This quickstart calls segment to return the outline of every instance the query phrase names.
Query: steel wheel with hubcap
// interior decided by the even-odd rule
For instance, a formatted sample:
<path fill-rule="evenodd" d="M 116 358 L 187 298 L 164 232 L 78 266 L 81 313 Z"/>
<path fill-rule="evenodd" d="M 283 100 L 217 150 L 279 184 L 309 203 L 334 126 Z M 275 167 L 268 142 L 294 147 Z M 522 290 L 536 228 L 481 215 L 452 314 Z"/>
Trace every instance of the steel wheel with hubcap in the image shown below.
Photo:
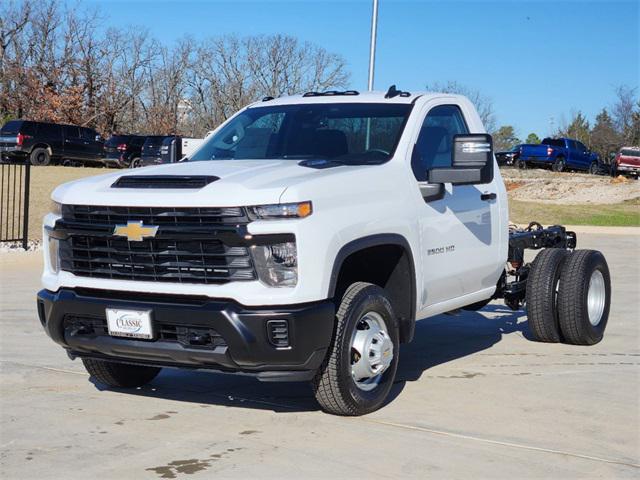
<path fill-rule="evenodd" d="M 606 302 L 606 290 L 604 278 L 602 272 L 598 270 L 594 270 L 590 278 L 587 296 L 587 308 L 589 321 L 594 327 L 598 325 L 602 319 Z"/>
<path fill-rule="evenodd" d="M 351 371 L 352 377 L 358 388 L 364 391 L 370 391 L 377 387 L 383 374 L 391 365 L 393 358 L 393 343 L 386 331 L 386 327 L 383 318 L 377 313 L 372 311 L 365 314 L 359 321 L 353 333 L 351 343 Z"/>
<path fill-rule="evenodd" d="M 317 400 L 325 412 L 341 415 L 361 415 L 372 412 L 382 406 L 393 384 L 398 363 L 399 341 L 398 324 L 390 302 L 384 289 L 370 283 L 358 282 L 347 288 L 341 300 L 336 316 L 335 336 L 326 357 L 313 382 L 314 392 Z"/>

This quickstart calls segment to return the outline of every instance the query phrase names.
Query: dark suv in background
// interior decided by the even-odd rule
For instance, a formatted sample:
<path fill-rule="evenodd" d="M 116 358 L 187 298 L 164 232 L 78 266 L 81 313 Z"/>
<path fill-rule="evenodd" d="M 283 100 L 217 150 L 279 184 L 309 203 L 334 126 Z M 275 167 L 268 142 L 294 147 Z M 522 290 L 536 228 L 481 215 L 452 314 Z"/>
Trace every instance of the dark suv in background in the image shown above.
<path fill-rule="evenodd" d="M 141 166 L 153 165 L 162 163 L 161 148 L 165 139 L 174 137 L 172 136 L 163 135 L 161 136 L 147 136 L 142 148 L 141 161 Z"/>
<path fill-rule="evenodd" d="M 6 123 L 0 130 L 0 156 L 4 159 L 25 161 L 29 160 L 32 165 L 47 165 L 54 161 L 67 160 L 83 162 L 99 162 L 103 155 L 103 140 L 95 130 L 87 127 L 21 120 L 14 120 Z"/>
<path fill-rule="evenodd" d="M 142 148 L 146 138 L 145 136 L 133 135 L 113 135 L 105 142 L 104 149 L 105 156 L 104 159 L 105 164 L 112 166 L 117 166 L 123 168 L 129 167 L 134 168 L 140 166 L 140 161 L 142 152 Z"/>

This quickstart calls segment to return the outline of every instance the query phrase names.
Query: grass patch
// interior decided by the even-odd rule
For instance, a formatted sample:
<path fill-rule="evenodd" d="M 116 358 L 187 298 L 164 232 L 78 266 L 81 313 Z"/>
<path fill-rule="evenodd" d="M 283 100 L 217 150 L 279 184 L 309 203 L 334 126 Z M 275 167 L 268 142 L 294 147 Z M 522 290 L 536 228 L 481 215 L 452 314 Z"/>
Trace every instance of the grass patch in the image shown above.
<path fill-rule="evenodd" d="M 613 226 L 640 226 L 640 199 L 636 198 L 621 203 L 600 205 L 594 204 L 567 205 L 561 204 L 547 204 L 510 200 L 509 205 L 511 221 L 518 224 L 525 224 L 533 220 L 537 221 L 545 225 L 557 224 L 572 225 Z"/>
<path fill-rule="evenodd" d="M 101 168 L 77 168 L 57 166 L 48 166 L 46 167 L 31 167 L 31 174 L 30 198 L 29 207 L 29 239 L 34 240 L 42 238 L 42 222 L 43 218 L 50 210 L 50 199 L 52 191 L 58 186 L 64 183 L 86 177 L 113 172 L 117 170 Z"/>

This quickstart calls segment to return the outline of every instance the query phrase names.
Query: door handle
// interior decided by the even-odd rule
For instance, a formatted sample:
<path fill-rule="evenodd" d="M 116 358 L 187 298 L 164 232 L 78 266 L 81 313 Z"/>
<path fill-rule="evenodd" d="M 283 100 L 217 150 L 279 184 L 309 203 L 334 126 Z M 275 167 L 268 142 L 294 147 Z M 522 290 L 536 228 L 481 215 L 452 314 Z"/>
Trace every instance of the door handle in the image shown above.
<path fill-rule="evenodd" d="M 485 201 L 494 200 L 497 198 L 497 194 L 495 193 L 482 193 L 480 197 L 482 201 Z"/>

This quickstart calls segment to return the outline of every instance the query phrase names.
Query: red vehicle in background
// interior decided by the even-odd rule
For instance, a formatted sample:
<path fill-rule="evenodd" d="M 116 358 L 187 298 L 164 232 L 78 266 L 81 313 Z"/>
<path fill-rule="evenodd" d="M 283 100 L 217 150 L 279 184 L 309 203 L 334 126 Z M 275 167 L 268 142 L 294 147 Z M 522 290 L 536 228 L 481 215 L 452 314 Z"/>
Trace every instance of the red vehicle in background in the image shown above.
<path fill-rule="evenodd" d="M 612 172 L 614 176 L 621 175 L 627 175 L 634 176 L 637 180 L 640 175 L 640 147 L 622 147 L 617 153 L 612 166 Z"/>

